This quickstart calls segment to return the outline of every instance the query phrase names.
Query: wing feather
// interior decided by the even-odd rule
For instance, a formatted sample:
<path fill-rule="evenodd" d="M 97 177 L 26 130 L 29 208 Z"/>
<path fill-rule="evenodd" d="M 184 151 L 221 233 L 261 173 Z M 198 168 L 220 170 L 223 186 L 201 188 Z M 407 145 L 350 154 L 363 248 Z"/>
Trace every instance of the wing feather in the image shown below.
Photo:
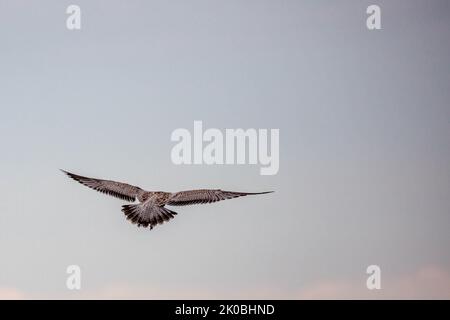
<path fill-rule="evenodd" d="M 90 188 L 95 190 L 115 197 L 124 200 L 131 202 L 135 201 L 137 196 L 143 191 L 141 188 L 131 185 L 124 183 L 114 181 L 110 180 L 105 180 L 93 178 L 86 177 L 78 175 L 62 170 L 60 170 L 74 180 Z"/>
<path fill-rule="evenodd" d="M 200 189 L 198 190 L 191 190 L 174 193 L 170 196 L 166 204 L 173 206 L 179 206 L 197 204 L 204 204 L 209 203 L 250 195 L 254 195 L 271 193 L 272 191 L 253 193 L 228 191 L 207 189 Z"/>

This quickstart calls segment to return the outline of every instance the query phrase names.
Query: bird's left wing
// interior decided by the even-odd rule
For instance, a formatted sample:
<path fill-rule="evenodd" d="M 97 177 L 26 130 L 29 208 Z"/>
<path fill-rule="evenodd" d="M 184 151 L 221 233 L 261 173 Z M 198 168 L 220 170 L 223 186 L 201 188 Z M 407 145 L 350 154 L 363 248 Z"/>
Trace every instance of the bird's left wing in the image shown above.
<path fill-rule="evenodd" d="M 138 187 L 124 183 L 109 180 L 105 180 L 93 178 L 86 177 L 78 175 L 62 170 L 61 171 L 66 174 L 71 178 L 86 186 L 95 190 L 115 197 L 124 200 L 132 202 L 136 200 L 136 198 L 143 190 Z"/>
<path fill-rule="evenodd" d="M 274 192 L 272 191 L 254 193 L 236 192 L 219 190 L 203 189 L 198 190 L 193 190 L 177 192 L 172 194 L 169 198 L 165 204 L 173 206 L 178 206 L 196 204 L 202 204 L 215 202 L 234 198 L 243 196 L 252 195 L 264 194 Z"/>

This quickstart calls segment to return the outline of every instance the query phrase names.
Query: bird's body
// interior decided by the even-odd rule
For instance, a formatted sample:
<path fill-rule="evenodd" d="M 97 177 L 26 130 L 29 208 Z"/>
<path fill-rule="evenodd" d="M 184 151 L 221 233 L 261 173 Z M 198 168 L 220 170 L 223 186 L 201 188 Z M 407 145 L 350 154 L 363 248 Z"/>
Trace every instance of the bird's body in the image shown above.
<path fill-rule="evenodd" d="M 204 189 L 183 191 L 174 193 L 159 191 L 154 192 L 145 190 L 129 184 L 108 180 L 99 179 L 80 176 L 63 170 L 60 170 L 73 179 L 86 186 L 95 190 L 115 197 L 126 201 L 133 202 L 137 201 L 140 203 L 123 205 L 122 210 L 129 221 L 140 226 L 152 228 L 158 224 L 161 224 L 173 218 L 177 213 L 164 207 L 167 205 L 172 206 L 181 206 L 185 205 L 209 203 L 249 195 L 263 194 L 272 192 L 273 191 L 266 192 L 252 193 L 225 191 L 218 189 Z"/>

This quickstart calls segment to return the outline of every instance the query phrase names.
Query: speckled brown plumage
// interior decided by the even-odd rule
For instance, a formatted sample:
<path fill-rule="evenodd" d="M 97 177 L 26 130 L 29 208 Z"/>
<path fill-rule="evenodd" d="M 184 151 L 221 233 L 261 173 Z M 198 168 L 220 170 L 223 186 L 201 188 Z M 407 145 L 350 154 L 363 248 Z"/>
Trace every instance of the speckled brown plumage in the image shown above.
<path fill-rule="evenodd" d="M 61 170 L 71 178 L 84 185 L 95 190 L 130 202 L 139 201 L 139 203 L 126 205 L 122 205 L 122 211 L 130 222 L 139 226 L 148 227 L 151 229 L 155 226 L 171 220 L 177 213 L 164 207 L 167 205 L 172 206 L 181 206 L 185 205 L 210 203 L 234 198 L 243 196 L 269 193 L 273 191 L 253 193 L 225 191 L 218 189 L 214 190 L 210 189 L 204 189 L 183 191 L 174 193 L 158 191 L 156 192 L 146 191 L 136 186 L 114 181 L 85 177 Z"/>

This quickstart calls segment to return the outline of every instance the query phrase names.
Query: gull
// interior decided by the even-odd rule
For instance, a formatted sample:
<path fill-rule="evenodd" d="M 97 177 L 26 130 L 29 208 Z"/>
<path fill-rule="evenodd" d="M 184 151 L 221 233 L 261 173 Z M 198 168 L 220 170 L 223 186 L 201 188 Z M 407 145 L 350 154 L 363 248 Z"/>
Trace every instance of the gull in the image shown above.
<path fill-rule="evenodd" d="M 258 192 L 254 193 L 242 192 L 225 191 L 218 189 L 203 189 L 182 191 L 173 193 L 160 191 L 147 191 L 139 187 L 124 183 L 108 180 L 86 177 L 68 172 L 61 169 L 61 171 L 74 180 L 90 188 L 95 190 L 129 202 L 139 201 L 139 203 L 133 204 L 123 205 L 121 210 L 125 215 L 128 220 L 139 227 L 147 227 L 151 230 L 157 225 L 171 220 L 177 213 L 165 207 L 166 205 L 171 206 L 180 206 L 196 204 L 204 204 L 250 195 L 257 195 L 270 193 L 274 191 Z"/>

